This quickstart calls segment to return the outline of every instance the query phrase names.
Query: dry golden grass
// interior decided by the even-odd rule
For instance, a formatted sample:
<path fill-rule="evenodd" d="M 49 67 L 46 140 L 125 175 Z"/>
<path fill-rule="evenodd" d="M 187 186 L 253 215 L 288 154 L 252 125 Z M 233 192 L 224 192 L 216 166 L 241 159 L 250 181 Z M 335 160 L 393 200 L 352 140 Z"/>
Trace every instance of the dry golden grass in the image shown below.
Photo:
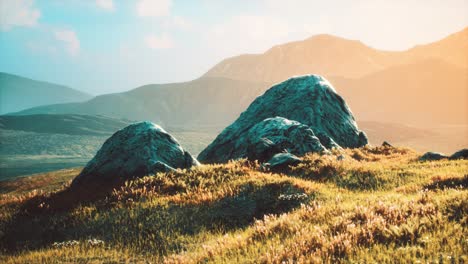
<path fill-rule="evenodd" d="M 18 191 L 11 190 L 3 196 L 0 205 L 0 262 L 9 263 L 56 262 L 83 263 L 207 263 L 303 263 L 346 262 L 355 263 L 414 262 L 463 263 L 467 262 L 468 243 L 466 239 L 468 219 L 468 161 L 461 160 L 455 161 L 419 162 L 417 158 L 419 154 L 409 149 L 377 147 L 366 147 L 326 156 L 311 154 L 306 156 L 303 163 L 282 174 L 261 171 L 259 165 L 242 160 L 221 165 L 205 165 L 195 169 L 147 177 L 128 182 L 107 194 L 85 202 L 65 198 L 70 194 L 63 190 L 63 182 L 68 182 L 73 175 L 57 173 L 58 180 L 51 174 L 22 189 L 21 181 L 11 182 L 9 186 L 18 186 Z M 101 239 L 104 244 L 88 244 L 89 239 Z M 58 249 L 55 242 L 78 241 L 65 243 Z M 341 154 L 345 159 L 336 159 Z"/>

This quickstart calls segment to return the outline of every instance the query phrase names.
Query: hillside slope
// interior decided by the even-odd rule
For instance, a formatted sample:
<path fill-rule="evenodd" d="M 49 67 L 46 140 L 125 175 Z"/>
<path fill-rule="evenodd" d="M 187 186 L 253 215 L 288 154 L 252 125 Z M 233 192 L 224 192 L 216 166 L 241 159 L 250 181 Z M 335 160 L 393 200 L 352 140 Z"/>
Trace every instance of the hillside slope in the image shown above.
<path fill-rule="evenodd" d="M 426 126 L 437 124 L 468 124 L 468 75 L 466 69 L 460 68 L 441 60 L 430 59 L 409 64 L 395 66 L 366 76 L 358 79 L 340 78 L 332 78 L 332 82 L 340 93 L 351 106 L 353 111 L 360 120 L 369 120 L 387 122 L 393 122 Z"/>
<path fill-rule="evenodd" d="M 37 115 L 15 116 L 0 116 L 0 129 L 9 130 L 18 130 L 30 132 L 54 134 L 81 135 L 109 135 L 133 122 L 132 121 L 99 116 L 91 116 L 71 114 L 65 115 L 57 115 L 39 114 Z"/>
<path fill-rule="evenodd" d="M 432 43 L 422 45 L 418 45 L 413 48 L 408 50 L 407 53 L 414 58 L 424 58 L 431 57 L 441 59 L 446 61 L 459 67 L 466 68 L 468 67 L 468 27 L 467 27 L 461 31 L 454 33 L 439 41 Z"/>
<path fill-rule="evenodd" d="M 345 159 L 339 160 L 339 153 L 321 156 L 314 154 L 306 155 L 302 164 L 285 173 L 263 172 L 258 165 L 239 161 L 216 165 L 204 165 L 189 171 L 163 173 L 130 182 L 111 192 L 96 192 L 93 198 L 66 191 L 70 181 L 79 173 L 79 169 L 54 172 L 0 183 L 0 263 L 102 263 L 358 263 L 405 263 L 432 262 L 467 263 L 466 239 L 468 212 L 468 178 L 466 174 L 467 160 L 416 161 L 420 154 L 407 149 L 378 147 L 344 150 Z"/>
<path fill-rule="evenodd" d="M 164 127 L 181 127 L 188 128 L 208 126 L 222 126 L 234 120 L 239 114 L 244 109 L 252 102 L 255 97 L 268 88 L 269 84 L 218 78 L 204 78 L 184 83 L 160 84 L 145 85 L 127 92 L 97 96 L 91 100 L 81 103 L 62 104 L 37 107 L 16 113 L 16 115 L 45 114 L 73 114 L 100 115 L 137 120 L 150 120 Z"/>
<path fill-rule="evenodd" d="M 92 96 L 83 92 L 64 86 L 30 79 L 14 75 L 0 72 L 0 114 L 14 112 L 42 105 L 84 101 L 92 98 Z"/>

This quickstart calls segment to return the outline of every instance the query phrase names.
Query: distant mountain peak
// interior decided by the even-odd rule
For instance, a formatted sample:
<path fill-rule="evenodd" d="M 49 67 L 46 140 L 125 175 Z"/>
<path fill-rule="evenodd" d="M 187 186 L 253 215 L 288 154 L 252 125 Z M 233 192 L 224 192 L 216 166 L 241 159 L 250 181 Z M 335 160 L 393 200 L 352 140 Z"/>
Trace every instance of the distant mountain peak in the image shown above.
<path fill-rule="evenodd" d="M 66 86 L 42 81 L 35 80 L 8 73 L 0 72 L 0 114 L 9 113 L 43 105 L 74 102 L 84 101 L 92 98 L 92 95 L 80 91 Z"/>

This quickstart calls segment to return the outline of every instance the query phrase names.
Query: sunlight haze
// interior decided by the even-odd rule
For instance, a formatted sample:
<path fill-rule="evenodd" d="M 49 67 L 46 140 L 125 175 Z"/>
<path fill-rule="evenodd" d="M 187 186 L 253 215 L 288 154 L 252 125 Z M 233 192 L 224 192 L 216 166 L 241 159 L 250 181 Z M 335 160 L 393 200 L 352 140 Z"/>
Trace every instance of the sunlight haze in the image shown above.
<path fill-rule="evenodd" d="M 27 0 L 0 0 L 0 47 L 1 51 L 0 71 L 69 86 L 94 95 L 129 90 L 144 84 L 188 81 L 199 77 L 224 58 L 247 53 L 262 53 L 275 45 L 298 40 L 325 33 L 348 39 L 359 40 L 370 47 L 386 50 L 404 50 L 420 44 L 436 41 L 464 28 L 468 23 L 468 2 L 461 0 L 440 1 L 436 0 L 422 1 L 418 0 L 402 1 L 363 0 L 357 1 L 260 0 L 256 1 L 212 0 L 187 1 L 173 0 L 149 0 L 129 1 L 107 0 L 68 1 L 50 0 L 41 1 Z"/>

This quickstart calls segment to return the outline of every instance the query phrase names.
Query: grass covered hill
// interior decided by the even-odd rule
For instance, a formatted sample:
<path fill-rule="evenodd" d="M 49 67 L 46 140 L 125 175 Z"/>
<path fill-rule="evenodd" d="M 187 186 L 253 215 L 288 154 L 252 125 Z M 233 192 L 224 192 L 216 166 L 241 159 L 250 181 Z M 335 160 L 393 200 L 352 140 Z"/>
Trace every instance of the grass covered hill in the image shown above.
<path fill-rule="evenodd" d="M 409 149 L 386 147 L 365 147 L 324 156 L 310 154 L 304 157 L 304 162 L 285 173 L 264 172 L 257 164 L 242 160 L 220 165 L 203 165 L 190 171 L 179 171 L 130 181 L 108 193 L 103 193 L 85 201 L 79 201 L 70 196 L 67 186 L 79 170 L 60 171 L 12 181 L 0 182 L 0 262 L 5 263 L 102 263 L 304 263 L 341 262 L 380 263 L 409 262 L 466 263 L 468 248 L 466 237 L 468 225 L 468 160 L 419 162 L 419 154 Z"/>
<path fill-rule="evenodd" d="M 55 134 L 80 135 L 103 135 L 107 136 L 112 134 L 116 131 L 132 123 L 132 121 L 112 118 L 103 116 L 93 116 L 72 114 L 64 115 L 66 114 L 60 115 L 36 114 L 38 115 L 12 116 L 5 115 L 0 117 L 0 128 L 6 130 L 16 130 L 29 132 Z"/>
<path fill-rule="evenodd" d="M 142 86 L 126 92 L 101 95 L 85 102 L 49 105 L 36 107 L 15 113 L 15 115 L 62 114 L 102 115 L 110 117 L 134 120 L 149 120 L 165 127 L 180 127 L 186 129 L 225 126 L 231 122 L 259 95 L 272 85 L 264 83 L 234 80 L 223 78 L 201 78 L 189 82 L 162 84 L 153 84 Z"/>
<path fill-rule="evenodd" d="M 91 99 L 93 96 L 72 88 L 66 86 L 40 81 L 30 79 L 6 73 L 0 72 L 0 114 L 5 114 L 43 105 L 76 102 L 85 101 Z"/>

